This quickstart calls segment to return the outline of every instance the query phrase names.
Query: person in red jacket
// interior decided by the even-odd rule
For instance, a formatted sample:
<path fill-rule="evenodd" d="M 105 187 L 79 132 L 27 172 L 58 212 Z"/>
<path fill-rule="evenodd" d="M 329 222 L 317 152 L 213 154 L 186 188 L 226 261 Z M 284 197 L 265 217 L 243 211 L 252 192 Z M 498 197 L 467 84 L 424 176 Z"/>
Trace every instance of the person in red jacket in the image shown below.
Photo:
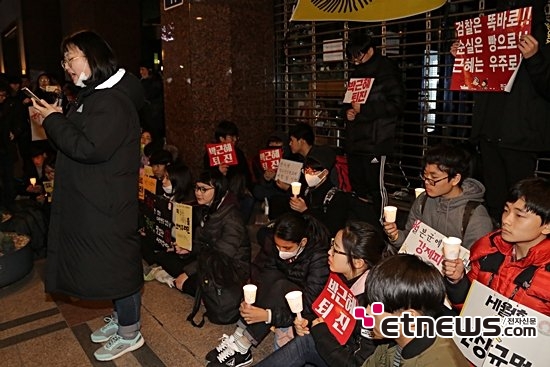
<path fill-rule="evenodd" d="M 457 306 L 465 301 L 471 282 L 476 280 L 508 298 L 550 317 L 550 240 L 547 236 L 550 232 L 550 181 L 540 177 L 521 180 L 511 189 L 502 216 L 502 228 L 483 237 L 474 244 L 470 252 L 471 270 L 466 274 L 461 260 L 444 260 L 443 265 L 444 274 L 447 279 L 447 290 L 450 301 Z"/>

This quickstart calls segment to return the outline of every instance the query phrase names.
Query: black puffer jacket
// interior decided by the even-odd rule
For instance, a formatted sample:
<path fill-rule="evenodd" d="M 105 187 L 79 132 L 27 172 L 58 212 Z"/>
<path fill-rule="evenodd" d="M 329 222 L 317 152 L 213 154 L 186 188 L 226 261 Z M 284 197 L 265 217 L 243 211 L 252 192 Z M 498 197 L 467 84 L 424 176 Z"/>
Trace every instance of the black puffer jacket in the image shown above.
<path fill-rule="evenodd" d="M 329 269 L 327 259 L 327 255 L 329 243 L 314 243 L 308 241 L 303 250 L 293 263 L 288 263 L 279 257 L 277 249 L 274 249 L 272 258 L 265 266 L 266 270 L 279 270 L 284 274 L 289 281 L 299 286 L 303 294 L 303 303 L 304 309 L 302 316 L 309 318 L 313 318 L 313 312 L 311 306 L 323 289 L 329 274 Z M 295 317 L 290 311 L 288 307 L 280 307 L 282 308 L 272 309 L 272 315 L 271 324 L 277 327 L 284 327 L 292 325 Z"/>
<path fill-rule="evenodd" d="M 243 283 L 250 277 L 251 247 L 247 230 L 237 205 L 237 198 L 229 191 L 217 210 L 210 214 L 203 226 L 197 226 L 193 237 L 193 252 L 199 253 L 199 260 L 208 257 L 200 255 L 203 251 L 205 256 L 207 251 L 216 251 L 224 259 L 220 259 L 220 264 L 229 259 L 228 263 L 231 269 L 205 269 L 213 272 L 213 277 L 219 285 L 224 285 L 230 276 L 236 275 L 239 279 L 234 279 Z M 185 272 L 190 276 L 197 272 L 196 262 L 185 268 Z"/>
<path fill-rule="evenodd" d="M 143 284 L 143 272 L 139 236 L 137 231 L 138 203 L 137 185 L 139 166 L 139 144 L 140 130 L 138 110 L 143 104 L 143 90 L 137 78 L 121 69 L 101 85 L 85 87 L 79 94 L 78 101 L 67 114 L 53 113 L 46 117 L 43 124 L 49 139 L 58 150 L 56 163 L 55 190 L 52 205 L 48 242 L 48 259 L 46 267 L 46 292 L 60 292 L 85 299 L 115 299 L 122 298 L 139 291 Z"/>
<path fill-rule="evenodd" d="M 357 66 L 351 74 L 351 78 L 375 78 L 367 101 L 361 105 L 361 109 L 353 121 L 346 121 L 346 151 L 350 154 L 367 154 L 384 155 L 393 152 L 396 125 L 403 111 L 405 104 L 405 94 L 400 71 L 394 62 L 375 51 L 372 57 L 366 62 Z M 346 105 L 345 112 L 352 106 Z"/>

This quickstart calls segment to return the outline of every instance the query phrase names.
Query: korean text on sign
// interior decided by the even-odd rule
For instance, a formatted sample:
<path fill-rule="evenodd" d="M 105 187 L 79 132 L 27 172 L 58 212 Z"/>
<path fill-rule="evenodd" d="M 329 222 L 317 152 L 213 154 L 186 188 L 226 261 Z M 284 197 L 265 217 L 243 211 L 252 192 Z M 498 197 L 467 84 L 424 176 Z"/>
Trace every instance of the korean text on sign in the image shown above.
<path fill-rule="evenodd" d="M 312 305 L 313 310 L 318 316 L 323 318 L 332 334 L 333 334 L 340 344 L 344 345 L 352 334 L 356 321 L 353 315 L 353 310 L 357 305 L 357 301 L 353 294 L 349 289 L 339 278 L 336 274 L 331 273 L 325 287 L 319 296 Z"/>
<path fill-rule="evenodd" d="M 343 103 L 359 103 L 364 104 L 367 100 L 374 82 L 374 78 L 352 78 L 348 83 L 347 88 L 344 99 Z"/>
<path fill-rule="evenodd" d="M 209 158 L 209 162 L 211 167 L 222 165 L 234 165 L 238 164 L 236 153 L 234 147 L 232 143 L 221 143 L 217 144 L 206 144 L 206 148 Z"/>
<path fill-rule="evenodd" d="M 531 32 L 532 7 L 527 7 L 487 15 L 457 22 L 455 28 L 460 46 L 457 51 L 452 73 L 451 90 L 489 91 L 510 91 L 515 77 L 514 73 L 519 67 L 521 60 L 521 53 L 518 47 L 521 37 Z"/>
<path fill-rule="evenodd" d="M 263 170 L 265 171 L 270 170 L 275 171 L 278 169 L 280 161 L 282 157 L 282 149 L 268 149 L 264 150 L 260 150 L 259 155 L 260 162 Z"/>

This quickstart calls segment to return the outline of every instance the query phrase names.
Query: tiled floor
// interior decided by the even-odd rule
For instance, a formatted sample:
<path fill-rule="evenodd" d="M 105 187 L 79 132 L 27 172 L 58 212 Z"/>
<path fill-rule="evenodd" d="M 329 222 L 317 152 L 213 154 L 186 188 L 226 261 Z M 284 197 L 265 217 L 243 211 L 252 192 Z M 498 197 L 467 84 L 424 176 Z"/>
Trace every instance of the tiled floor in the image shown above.
<path fill-rule="evenodd" d="M 110 302 L 86 302 L 68 298 L 55 300 L 45 293 L 42 276 L 45 260 L 38 260 L 32 272 L 22 280 L 0 290 L 0 365 L 4 367 L 65 366 L 69 367 L 88 366 L 147 366 L 154 367 L 171 366 L 186 367 L 205 366 L 204 355 L 218 343 L 217 339 L 224 333 L 233 333 L 234 325 L 221 326 L 212 324 L 207 321 L 202 329 L 195 328 L 185 319 L 191 309 L 193 299 L 157 281 L 147 282 L 144 287 L 142 305 L 142 333 L 146 341 L 145 346 L 110 362 L 99 362 L 94 359 L 93 353 L 99 346 L 90 342 L 89 335 L 91 331 L 102 325 L 104 316 L 111 313 Z M 273 336 L 271 335 L 253 353 L 256 363 L 272 350 Z"/>

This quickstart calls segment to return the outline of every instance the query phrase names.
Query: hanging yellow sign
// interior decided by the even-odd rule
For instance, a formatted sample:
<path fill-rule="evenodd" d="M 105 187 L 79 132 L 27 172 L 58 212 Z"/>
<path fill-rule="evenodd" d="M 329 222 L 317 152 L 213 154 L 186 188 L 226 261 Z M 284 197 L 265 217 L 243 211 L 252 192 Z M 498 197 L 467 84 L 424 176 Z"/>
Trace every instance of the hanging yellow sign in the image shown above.
<path fill-rule="evenodd" d="M 372 22 L 392 20 L 411 16 L 430 11 L 438 8 L 445 4 L 446 0 L 299 0 L 290 21 L 327 21 L 331 20 Z"/>

